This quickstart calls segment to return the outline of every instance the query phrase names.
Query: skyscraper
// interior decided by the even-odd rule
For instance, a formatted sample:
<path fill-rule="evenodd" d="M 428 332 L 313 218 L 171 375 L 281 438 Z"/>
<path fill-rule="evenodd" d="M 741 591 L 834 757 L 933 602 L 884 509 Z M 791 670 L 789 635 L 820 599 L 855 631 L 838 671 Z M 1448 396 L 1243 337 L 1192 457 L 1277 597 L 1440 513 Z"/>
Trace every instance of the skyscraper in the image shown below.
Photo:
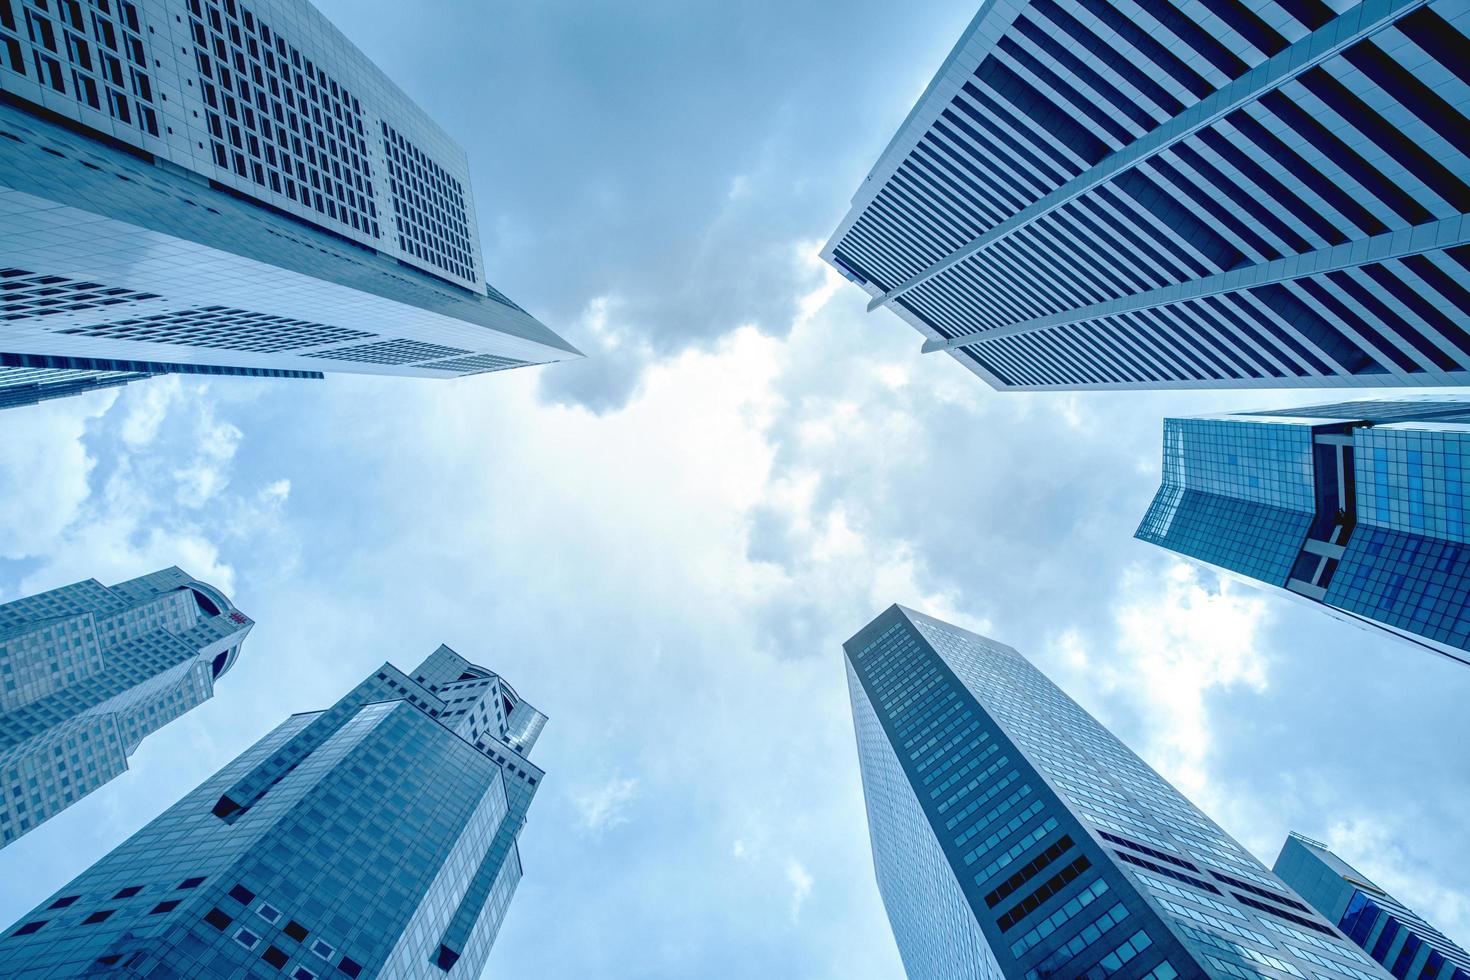
<path fill-rule="evenodd" d="M 93 579 L 0 605 L 0 849 L 127 769 L 128 759 L 147 735 L 212 697 L 217 680 L 235 664 L 242 642 L 254 624 L 218 590 L 172 567 L 107 588 Z"/>
<path fill-rule="evenodd" d="M 1321 607 L 1339 618 L 1392 635 L 1470 665 L 1470 510 L 1464 488 L 1470 483 L 1470 402 L 1440 399 L 1365 401 L 1165 421 L 1163 481 L 1137 532 L 1138 538 Z"/>
<path fill-rule="evenodd" d="M 442 645 L 408 676 L 387 663 L 327 710 L 294 715 L 0 936 L 0 965 L 12 980 L 98 973 L 153 977 L 287 976 L 295 980 L 479 976 L 522 874 L 517 840 L 543 771 L 526 760 L 546 720 L 502 679 Z"/>
<path fill-rule="evenodd" d="M 843 645 L 877 880 L 907 973 L 928 980 L 1062 980 L 1307 977 L 1317 980 L 1377 980 L 1387 975 L 1185 798 L 1012 648 L 895 605 Z"/>
<path fill-rule="evenodd" d="M 147 372 L 119 371 L 102 371 L 13 367 L 0 366 L 0 408 L 37 404 L 41 401 L 89 392 L 122 385 L 152 376 Z"/>
<path fill-rule="evenodd" d="M 1326 845 L 1292 832 L 1287 839 L 1273 869 L 1326 918 L 1337 923 L 1343 932 L 1401 980 L 1470 980 L 1470 955 L 1331 851 Z"/>
<path fill-rule="evenodd" d="M 0 0 L 0 330 L 0 365 L 38 369 L 142 373 L 183 372 L 310 378 L 333 371 L 448 378 L 581 356 L 570 346 L 486 282 L 465 153 L 306 0 L 56 0 Z"/>
<path fill-rule="evenodd" d="M 1155 4 L 1139 0 L 1022 0 L 984 5 L 866 179 L 823 254 L 830 263 L 925 335 L 924 351 L 944 351 L 999 390 L 1463 384 L 1470 376 L 1470 51 L 1470 11 L 1461 0 L 1276 0 Z"/>

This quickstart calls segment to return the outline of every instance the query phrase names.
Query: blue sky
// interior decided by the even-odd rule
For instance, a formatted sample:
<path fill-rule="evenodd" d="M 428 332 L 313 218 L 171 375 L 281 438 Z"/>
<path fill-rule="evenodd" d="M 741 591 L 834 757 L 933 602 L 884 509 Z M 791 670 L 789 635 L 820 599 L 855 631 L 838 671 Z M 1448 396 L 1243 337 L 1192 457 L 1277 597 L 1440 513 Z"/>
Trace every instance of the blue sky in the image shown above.
<path fill-rule="evenodd" d="M 0 854 L 0 919 L 10 922 L 292 712 L 323 708 L 384 659 L 409 668 L 442 641 L 504 674 L 551 718 L 535 757 L 549 771 L 521 844 L 527 872 L 487 976 L 899 978 L 901 969 L 873 881 L 839 644 L 895 600 L 1014 644 L 1269 864 L 1289 828 L 1325 840 L 1460 941 L 1470 941 L 1470 720 L 1464 709 L 1470 673 L 1288 602 L 1218 580 L 1130 537 L 1157 484 L 1162 416 L 1312 403 L 1311 392 L 999 395 L 941 355 L 920 356 L 918 336 L 814 259 L 857 185 L 974 11 L 954 4 L 641 3 L 413 4 L 335 0 L 322 8 L 469 151 L 489 279 L 591 355 L 585 362 L 447 382 L 333 376 L 320 383 L 170 378 L 4 414 L 0 454 L 0 601 L 91 576 L 109 583 L 172 563 L 223 587 L 259 624 L 214 700 L 145 742 L 128 773 Z"/>

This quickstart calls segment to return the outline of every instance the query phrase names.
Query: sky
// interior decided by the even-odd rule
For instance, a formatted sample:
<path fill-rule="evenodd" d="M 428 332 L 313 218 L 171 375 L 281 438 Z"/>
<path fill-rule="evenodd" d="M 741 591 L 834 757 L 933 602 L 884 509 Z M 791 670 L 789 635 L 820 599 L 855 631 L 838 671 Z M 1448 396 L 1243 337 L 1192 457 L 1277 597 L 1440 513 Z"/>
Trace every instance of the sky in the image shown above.
<path fill-rule="evenodd" d="M 975 10 L 958 4 L 606 2 L 470 3 L 329 0 L 322 9 L 468 150 L 488 279 L 589 355 L 579 362 L 448 381 L 334 375 L 321 382 L 171 377 L 0 414 L 0 602 L 94 576 L 107 584 L 173 564 L 222 588 L 258 623 L 214 699 L 144 741 L 125 774 L 0 853 L 0 921 L 13 921 L 293 712 L 323 709 L 385 660 L 409 669 L 442 642 L 500 673 L 551 718 L 533 757 L 548 772 L 520 843 L 526 872 L 485 976 L 899 978 L 903 974 L 874 882 L 840 643 L 897 601 L 1014 645 L 1269 866 L 1289 829 L 1320 839 L 1462 943 L 1470 943 L 1470 671 L 1195 567 L 1131 537 L 1157 485 L 1163 416 L 1312 404 L 1312 392 L 996 393 L 945 355 L 920 355 L 920 336 L 815 258 L 859 184 Z"/>

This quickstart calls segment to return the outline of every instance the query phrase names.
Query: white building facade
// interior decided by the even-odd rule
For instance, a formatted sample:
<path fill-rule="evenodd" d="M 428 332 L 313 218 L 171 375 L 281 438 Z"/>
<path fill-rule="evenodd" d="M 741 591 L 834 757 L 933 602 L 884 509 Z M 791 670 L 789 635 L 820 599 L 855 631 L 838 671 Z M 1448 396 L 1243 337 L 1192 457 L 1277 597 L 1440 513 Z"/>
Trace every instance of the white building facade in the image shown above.
<path fill-rule="evenodd" d="M 143 0 L 0 0 L 0 363 L 13 367 L 157 372 L 170 371 L 310 377 L 333 371 L 451 377 L 578 357 L 578 352 L 486 282 L 465 153 L 309 3 L 298 0 Z"/>

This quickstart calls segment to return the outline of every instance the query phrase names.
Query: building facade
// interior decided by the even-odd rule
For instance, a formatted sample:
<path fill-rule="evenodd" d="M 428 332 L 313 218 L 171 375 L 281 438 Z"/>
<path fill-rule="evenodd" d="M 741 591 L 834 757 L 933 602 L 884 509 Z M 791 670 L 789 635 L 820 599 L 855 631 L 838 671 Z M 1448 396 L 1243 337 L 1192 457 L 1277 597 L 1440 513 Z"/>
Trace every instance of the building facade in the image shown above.
<path fill-rule="evenodd" d="M 465 153 L 306 0 L 0 0 L 0 356 L 8 366 L 54 370 L 143 371 L 313 377 L 332 371 L 448 378 L 576 357 L 578 352 L 486 282 Z"/>
<path fill-rule="evenodd" d="M 527 760 L 546 719 L 501 678 L 442 646 L 408 675 L 386 663 L 327 710 L 293 716 L 5 932 L 0 941 L 0 974 L 14 979 L 98 975 L 152 978 L 285 976 L 293 979 L 479 977 L 522 874 L 517 840 L 543 772 Z"/>
<path fill-rule="evenodd" d="M 1150 980 L 1296 977 L 1317 980 L 1380 980 L 1388 975 L 1015 650 L 905 608 L 894 605 L 844 645 L 877 881 L 907 973 L 928 980 Z"/>
<path fill-rule="evenodd" d="M 1334 922 L 1353 941 L 1400 980 L 1470 980 L 1470 954 L 1367 878 L 1321 843 L 1293 832 L 1287 839 L 1274 865 L 1274 871 L 1325 917 Z"/>
<path fill-rule="evenodd" d="M 832 265 L 923 334 L 925 352 L 943 351 L 998 389 L 1071 389 L 1462 385 L 1470 378 L 1470 183 L 1470 11 L 1460 0 L 1266 0 L 1244 4 L 1210 0 L 1016 0 L 985 3 L 856 194 L 823 254 Z"/>
<path fill-rule="evenodd" d="M 233 666 L 253 623 L 218 590 L 173 567 L 106 588 L 93 579 L 0 605 L 0 850 L 124 771 L 143 738 L 212 697 L 217 680 Z"/>
<path fill-rule="evenodd" d="M 124 385 L 132 381 L 145 379 L 152 376 L 149 372 L 6 367 L 0 364 L 0 408 L 34 405 L 42 401 Z"/>
<path fill-rule="evenodd" d="M 1470 402 L 1439 399 L 1349 402 L 1275 411 L 1165 420 L 1163 481 L 1135 536 L 1259 585 L 1317 605 L 1337 617 L 1390 635 L 1470 665 L 1470 510 L 1464 488 L 1470 480 Z"/>

